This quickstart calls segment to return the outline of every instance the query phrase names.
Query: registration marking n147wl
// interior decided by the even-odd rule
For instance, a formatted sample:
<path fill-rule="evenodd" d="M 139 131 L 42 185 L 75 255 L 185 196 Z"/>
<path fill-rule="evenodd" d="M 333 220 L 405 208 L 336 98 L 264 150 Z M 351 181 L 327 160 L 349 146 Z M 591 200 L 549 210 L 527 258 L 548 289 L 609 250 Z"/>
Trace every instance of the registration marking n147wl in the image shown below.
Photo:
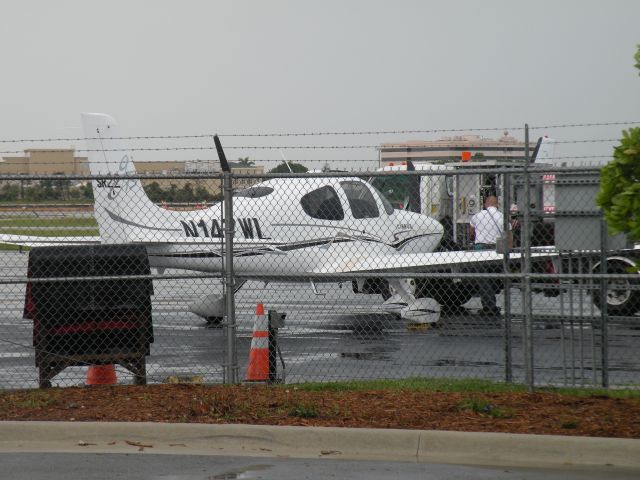
<path fill-rule="evenodd" d="M 180 221 L 186 237 L 222 238 L 224 235 L 224 220 L 213 219 L 210 221 L 203 219 L 197 220 Z M 268 239 L 269 237 L 264 236 L 259 220 L 253 216 L 246 218 L 237 218 L 233 220 L 235 231 L 239 225 L 240 231 L 245 239 Z"/>

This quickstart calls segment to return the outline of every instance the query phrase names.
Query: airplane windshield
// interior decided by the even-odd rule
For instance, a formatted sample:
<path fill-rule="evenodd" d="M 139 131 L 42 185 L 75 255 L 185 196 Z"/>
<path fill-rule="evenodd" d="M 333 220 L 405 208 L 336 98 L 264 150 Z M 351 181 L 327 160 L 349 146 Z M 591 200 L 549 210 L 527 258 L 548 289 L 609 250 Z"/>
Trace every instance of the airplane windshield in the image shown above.
<path fill-rule="evenodd" d="M 393 214 L 394 210 L 393 206 L 389 201 L 375 186 L 371 185 L 374 190 L 378 195 L 380 199 L 387 214 L 389 215 Z"/>
<path fill-rule="evenodd" d="M 356 181 L 344 181 L 340 183 L 347 197 L 354 218 L 358 219 L 367 218 L 376 218 L 379 216 L 379 212 L 377 204 L 373 195 L 369 189 L 364 183 Z"/>
<path fill-rule="evenodd" d="M 394 208 L 401 209 L 406 209 L 409 201 L 409 176 L 397 174 L 397 175 L 373 177 L 371 183 L 391 204 Z"/>

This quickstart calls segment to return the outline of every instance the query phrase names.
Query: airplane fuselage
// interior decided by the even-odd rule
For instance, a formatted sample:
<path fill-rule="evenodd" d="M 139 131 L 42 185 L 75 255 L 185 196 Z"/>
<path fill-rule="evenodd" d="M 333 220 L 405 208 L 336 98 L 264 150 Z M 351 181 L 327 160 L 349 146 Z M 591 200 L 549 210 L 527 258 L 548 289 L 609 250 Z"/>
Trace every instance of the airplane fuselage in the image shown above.
<path fill-rule="evenodd" d="M 262 272 L 297 275 L 318 271 L 322 265 L 343 257 L 358 258 L 399 253 L 430 253 L 437 247 L 442 235 L 442 227 L 438 222 L 426 216 L 390 208 L 378 192 L 366 182 L 351 178 L 303 178 L 299 179 L 274 179 L 263 182 L 237 195 L 233 200 L 234 270 L 240 274 Z M 221 247 L 228 222 L 222 216 L 223 205 L 219 203 L 208 209 L 178 213 L 169 229 L 171 241 L 148 246 L 152 266 L 215 272 L 221 271 L 224 253 Z M 163 231 L 161 237 L 168 241 Z"/>

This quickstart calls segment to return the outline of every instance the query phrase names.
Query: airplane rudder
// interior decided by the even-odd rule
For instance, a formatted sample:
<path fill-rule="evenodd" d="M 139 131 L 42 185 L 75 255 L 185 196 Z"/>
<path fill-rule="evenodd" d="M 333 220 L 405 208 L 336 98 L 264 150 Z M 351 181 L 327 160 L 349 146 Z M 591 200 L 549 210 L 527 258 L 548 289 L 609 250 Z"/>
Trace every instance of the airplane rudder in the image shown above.
<path fill-rule="evenodd" d="M 126 154 L 130 159 L 130 154 L 124 148 L 117 123 L 114 118 L 106 114 L 92 113 L 83 113 L 81 115 L 83 130 L 87 147 L 87 160 L 90 171 L 92 175 L 111 175 L 116 174 L 126 165 L 122 165 L 123 154 Z"/>
<path fill-rule="evenodd" d="M 120 133 L 117 122 L 109 115 L 97 113 L 83 113 L 81 117 L 87 146 L 87 160 L 92 179 L 95 209 L 101 237 L 103 243 L 128 243 L 133 235 L 132 224 L 139 223 L 139 219 L 152 220 L 156 222 L 167 222 L 169 214 L 151 201 L 145 191 L 140 179 L 122 178 L 137 173 L 131 152 Z"/>

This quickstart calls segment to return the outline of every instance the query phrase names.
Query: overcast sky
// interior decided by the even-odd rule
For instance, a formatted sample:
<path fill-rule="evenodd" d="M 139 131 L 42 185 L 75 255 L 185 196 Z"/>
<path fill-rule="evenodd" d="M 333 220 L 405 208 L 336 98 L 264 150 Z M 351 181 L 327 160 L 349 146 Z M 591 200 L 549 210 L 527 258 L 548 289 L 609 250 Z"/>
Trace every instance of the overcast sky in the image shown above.
<path fill-rule="evenodd" d="M 632 58 L 640 39 L 640 0 L 564 0 L 527 2 L 514 0 L 380 1 L 237 1 L 88 1 L 25 1 L 0 4 L 0 44 L 2 48 L 0 139 L 80 136 L 79 112 L 100 111 L 116 117 L 126 135 L 183 135 L 213 133 L 293 132 L 480 128 L 623 121 L 640 121 L 640 79 Z M 436 139 L 446 134 L 348 136 L 344 137 L 301 137 L 290 139 L 223 138 L 224 145 L 367 145 L 412 138 Z M 532 138 L 544 133 L 562 140 L 617 138 L 622 126 L 543 130 L 532 132 Z M 290 158 L 376 158 L 375 148 L 336 151 L 287 150 Z M 611 143 L 566 145 L 567 152 L 609 154 Z M 230 150 L 229 157 L 279 158 L 278 151 Z M 170 154 L 169 159 L 212 158 L 212 152 L 177 151 Z M 146 141 L 138 146 L 187 146 L 186 141 Z M 3 151 L 43 145 L 2 143 Z M 168 158 L 159 154 L 139 153 L 140 159 Z M 207 146 L 206 139 L 187 144 Z M 482 132 L 487 136 L 497 137 L 501 132 Z"/>

